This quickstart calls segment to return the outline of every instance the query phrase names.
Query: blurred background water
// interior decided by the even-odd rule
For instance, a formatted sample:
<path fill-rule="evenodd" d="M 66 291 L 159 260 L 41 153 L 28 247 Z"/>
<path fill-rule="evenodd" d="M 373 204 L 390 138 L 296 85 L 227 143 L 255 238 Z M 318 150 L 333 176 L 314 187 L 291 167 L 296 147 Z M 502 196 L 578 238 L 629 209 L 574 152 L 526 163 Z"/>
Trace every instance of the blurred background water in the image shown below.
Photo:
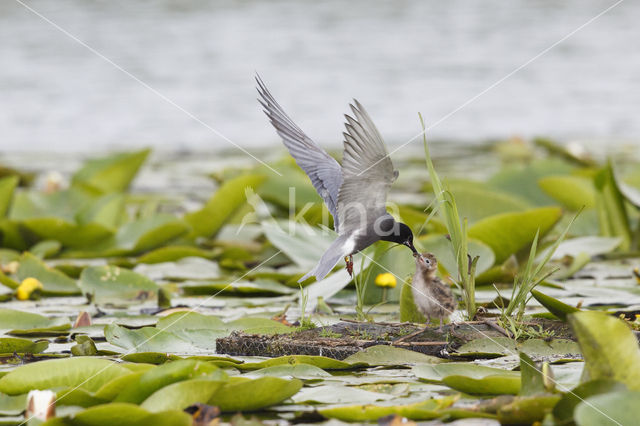
<path fill-rule="evenodd" d="M 207 126 L 248 149 L 280 144 L 256 102 L 253 75 L 258 70 L 278 100 L 308 134 L 321 143 L 340 145 L 343 117 L 353 96 L 365 105 L 390 144 L 401 144 L 419 132 L 418 111 L 434 126 L 430 136 L 472 142 L 493 138 L 542 135 L 567 140 L 610 141 L 637 140 L 640 135 L 640 47 L 640 2 L 626 0 L 460 110 L 456 109 L 610 6 L 615 1 L 593 0 L 484 0 L 320 1 L 145 1 L 23 0 L 51 24 L 14 0 L 0 1 L 0 145 L 2 150 L 88 151 L 148 146 L 168 150 L 214 150 L 232 146 Z"/>

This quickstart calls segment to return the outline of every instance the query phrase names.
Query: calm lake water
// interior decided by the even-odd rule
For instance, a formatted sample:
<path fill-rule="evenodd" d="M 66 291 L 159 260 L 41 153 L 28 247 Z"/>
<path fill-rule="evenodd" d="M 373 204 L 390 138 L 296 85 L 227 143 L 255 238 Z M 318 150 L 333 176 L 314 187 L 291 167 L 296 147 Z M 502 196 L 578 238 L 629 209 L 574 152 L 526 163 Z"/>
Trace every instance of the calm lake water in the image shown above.
<path fill-rule="evenodd" d="M 419 132 L 418 110 L 426 116 L 432 137 L 476 141 L 494 137 L 547 135 L 565 140 L 615 141 L 640 139 L 640 24 L 640 1 L 626 0 L 491 89 L 487 89 L 616 2 L 600 0 L 533 1 L 403 0 L 383 2 L 359 1 L 144 1 L 24 0 L 40 17 L 15 0 L 0 2 L 0 145 L 3 150 L 88 151 L 147 146 L 165 149 L 213 150 L 232 146 L 221 135 L 248 149 L 279 144 L 256 102 L 253 74 L 258 70 L 274 94 L 306 132 L 321 143 L 340 144 L 343 116 L 353 96 L 365 105 L 389 143 L 403 143 Z"/>

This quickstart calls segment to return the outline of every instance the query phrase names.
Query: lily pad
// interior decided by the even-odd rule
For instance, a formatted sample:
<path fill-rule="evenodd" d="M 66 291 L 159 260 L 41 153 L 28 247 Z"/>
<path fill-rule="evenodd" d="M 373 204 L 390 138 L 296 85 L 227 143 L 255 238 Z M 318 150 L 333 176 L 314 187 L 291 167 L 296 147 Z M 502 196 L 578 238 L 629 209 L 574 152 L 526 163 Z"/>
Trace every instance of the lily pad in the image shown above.
<path fill-rule="evenodd" d="M 561 218 L 562 212 L 560 208 L 548 207 L 515 213 L 505 213 L 482 219 L 469 228 L 469 236 L 485 243 L 494 251 L 496 263 L 502 263 L 510 256 L 531 245 L 539 229 L 540 236 L 545 235 L 557 222 Z"/>
<path fill-rule="evenodd" d="M 637 424 L 640 414 L 640 408 L 638 404 L 640 397 L 640 391 L 621 391 L 592 396 L 583 401 L 575 408 L 575 422 L 581 426 L 630 425 Z"/>
<path fill-rule="evenodd" d="M 302 381 L 295 379 L 289 380 L 273 377 L 264 377 L 252 380 L 240 377 L 232 377 L 229 382 L 217 391 L 209 401 L 209 404 L 217 406 L 224 412 L 249 411 L 254 411 L 274 405 L 278 404 L 297 393 L 302 387 Z"/>
<path fill-rule="evenodd" d="M 253 175 L 243 175 L 225 182 L 207 202 L 200 210 L 190 213 L 185 216 L 185 221 L 189 223 L 193 229 L 192 235 L 202 237 L 214 237 L 233 213 L 246 203 L 245 188 L 250 187 L 256 188 L 264 181 L 264 176 L 251 174 Z"/>
<path fill-rule="evenodd" d="M 48 295 L 55 295 L 57 296 L 79 294 L 80 292 L 75 280 L 67 276 L 58 270 L 50 268 L 35 256 L 29 253 L 24 253 L 20 259 L 20 265 L 17 272 L 17 278 L 21 281 L 27 278 L 35 278 L 43 284 L 43 294 Z"/>
<path fill-rule="evenodd" d="M 141 404 L 141 407 L 151 412 L 159 412 L 168 409 L 176 409 L 181 410 L 195 403 L 205 403 L 224 385 L 225 381 L 221 380 L 212 380 L 204 378 L 181 381 L 165 386 L 154 393 Z"/>
<path fill-rule="evenodd" d="M 8 176 L 0 179 L 0 217 L 4 217 L 7 213 L 13 196 L 14 191 L 19 181 L 19 176 Z"/>
<path fill-rule="evenodd" d="M 114 345 L 125 349 L 129 352 L 154 352 L 177 353 L 197 353 L 215 348 L 215 337 L 221 337 L 222 333 L 206 330 L 206 332 L 192 340 L 183 332 L 180 336 L 154 327 L 145 327 L 133 330 L 122 327 L 115 324 L 110 324 L 105 327 L 105 337 L 108 342 Z"/>
<path fill-rule="evenodd" d="M 418 378 L 432 382 L 438 383 L 442 383 L 456 390 L 471 394 L 487 394 L 491 395 L 506 394 L 519 394 L 521 383 L 519 372 L 510 371 L 473 364 L 457 363 L 444 363 L 446 364 L 426 365 L 420 365 L 413 367 L 412 371 Z"/>
<path fill-rule="evenodd" d="M 75 426 L 106 426 L 119 425 L 140 426 L 152 425 L 157 426 L 191 426 L 193 422 L 192 417 L 188 414 L 179 410 L 164 411 L 156 413 L 151 413 L 136 405 L 125 403 L 110 403 L 89 408 L 74 415 L 70 419 L 64 418 L 62 425 L 58 423 L 55 418 L 43 424 L 54 426 L 70 425 Z"/>
<path fill-rule="evenodd" d="M 9 353 L 40 353 L 47 349 L 49 345 L 48 341 L 33 342 L 33 341 L 27 339 L 6 337 L 0 337 L 0 353 L 4 354 Z"/>
<path fill-rule="evenodd" d="M 559 176 L 550 176 L 540 179 L 538 183 L 544 192 L 570 210 L 577 211 L 583 208 L 593 208 L 595 205 L 595 189 L 592 180 L 582 177 L 576 176 L 563 175 Z"/>
<path fill-rule="evenodd" d="M 216 316 L 206 315 L 197 312 L 189 311 L 185 311 L 183 312 L 176 312 L 159 319 L 156 325 L 156 328 L 168 331 L 191 329 L 193 330 L 200 329 L 211 329 L 215 330 L 227 328 L 226 324 Z"/>
<path fill-rule="evenodd" d="M 130 370 L 112 361 L 93 357 L 76 357 L 64 359 L 47 360 L 21 366 L 11 371 L 0 379 L 0 392 L 11 395 L 23 394 L 35 389 L 70 388 L 77 388 L 93 392 L 97 391 L 100 387 L 119 376 L 129 374 Z"/>
<path fill-rule="evenodd" d="M 384 345 L 378 345 L 369 347 L 346 358 L 342 361 L 349 363 L 365 363 L 372 366 L 385 365 L 401 365 L 424 364 L 435 364 L 444 362 L 443 359 L 400 348 Z"/>
<path fill-rule="evenodd" d="M 448 189 L 454 194 L 460 217 L 468 219 L 469 223 L 474 223 L 479 220 L 487 217 L 502 213 L 524 211 L 532 207 L 525 199 L 513 195 L 490 187 L 488 185 L 471 181 L 466 181 L 456 180 L 447 183 Z"/>
<path fill-rule="evenodd" d="M 106 265 L 85 268 L 81 274 L 79 282 L 79 286 L 85 295 L 92 295 L 96 300 L 111 299 L 128 300 L 135 299 L 146 298 L 150 295 L 154 295 L 158 290 L 157 284 L 145 276 L 124 268 Z"/>
<path fill-rule="evenodd" d="M 629 389 L 634 390 L 640 389 L 640 350 L 636 337 L 622 320 L 611 317 L 603 313 L 594 311 L 590 312 L 580 312 L 569 315 L 569 321 L 578 339 L 586 364 L 585 370 L 590 380 L 601 379 L 610 379 L 618 381 L 626 385 Z"/>
<path fill-rule="evenodd" d="M 381 418 L 391 415 L 396 415 L 413 420 L 426 420 L 435 419 L 443 415 L 443 410 L 451 406 L 456 399 L 452 397 L 433 399 L 427 401 L 403 405 L 384 406 L 370 405 L 352 405 L 341 407 L 320 408 L 318 412 L 325 417 L 340 420 L 347 422 L 364 422 L 375 421 Z"/>
<path fill-rule="evenodd" d="M 186 257 L 195 257 L 210 258 L 214 255 L 211 251 L 207 251 L 193 246 L 186 246 L 177 245 L 173 246 L 167 246 L 158 248 L 143 255 L 138 258 L 138 263 L 147 264 L 152 264 L 168 262 L 174 262 Z"/>
<path fill-rule="evenodd" d="M 106 157 L 88 160 L 83 167 L 74 174 L 72 178 L 72 184 L 77 185 L 88 186 L 104 193 L 115 192 L 122 192 L 126 190 L 151 151 L 150 149 L 145 149 L 140 151 L 125 153 L 114 154 Z"/>
<path fill-rule="evenodd" d="M 566 304 L 550 296 L 544 294 L 539 291 L 535 289 L 531 291 L 532 296 L 554 315 L 564 321 L 568 320 L 567 319 L 567 315 L 580 311 L 579 309 L 572 306 Z"/>
<path fill-rule="evenodd" d="M 612 380 L 602 379 L 590 381 L 581 384 L 570 391 L 564 394 L 560 401 L 553 407 L 553 414 L 556 420 L 562 424 L 570 422 L 574 417 L 574 410 L 582 401 L 592 396 L 607 393 L 628 390 L 624 384 Z"/>
<path fill-rule="evenodd" d="M 67 318 L 55 318 L 51 319 L 42 315 L 10 309 L 0 308 L 0 330 L 4 331 L 23 330 L 43 330 L 52 329 L 57 330 L 64 329 L 68 329 L 72 326 Z"/>
<path fill-rule="evenodd" d="M 216 367 L 207 363 L 194 360 L 180 360 L 178 361 L 170 362 L 146 371 L 140 378 L 136 385 L 125 389 L 116 397 L 115 401 L 120 402 L 141 403 L 157 391 L 169 385 L 186 380 L 195 379 L 201 379 L 207 377 L 217 380 L 226 380 L 226 375 Z"/>

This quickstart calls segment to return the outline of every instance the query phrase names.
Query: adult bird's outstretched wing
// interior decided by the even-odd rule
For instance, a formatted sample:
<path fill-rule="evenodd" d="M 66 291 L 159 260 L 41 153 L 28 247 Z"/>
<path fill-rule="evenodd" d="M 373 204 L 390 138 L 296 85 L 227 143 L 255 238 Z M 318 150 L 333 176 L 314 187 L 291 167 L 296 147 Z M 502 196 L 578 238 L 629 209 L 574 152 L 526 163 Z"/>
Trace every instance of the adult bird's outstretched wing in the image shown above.
<path fill-rule="evenodd" d="M 338 203 L 338 213 L 340 225 L 340 233 L 349 233 L 363 229 L 365 221 L 372 221 L 386 213 L 386 203 L 387 195 L 391 185 L 398 176 L 389 157 L 382 138 L 366 111 L 358 101 L 354 99 L 354 104 L 350 105 L 354 117 L 346 115 L 344 149 L 342 167 L 343 183 L 339 190 Z"/>
<path fill-rule="evenodd" d="M 339 190 L 343 182 L 341 167 L 336 160 L 332 157 L 312 140 L 296 125 L 275 100 L 259 76 L 256 76 L 257 88 L 260 97 L 259 101 L 264 108 L 264 111 L 298 165 L 305 171 L 318 193 L 322 197 L 334 219 L 334 229 L 339 232 L 340 221 L 337 207 Z"/>

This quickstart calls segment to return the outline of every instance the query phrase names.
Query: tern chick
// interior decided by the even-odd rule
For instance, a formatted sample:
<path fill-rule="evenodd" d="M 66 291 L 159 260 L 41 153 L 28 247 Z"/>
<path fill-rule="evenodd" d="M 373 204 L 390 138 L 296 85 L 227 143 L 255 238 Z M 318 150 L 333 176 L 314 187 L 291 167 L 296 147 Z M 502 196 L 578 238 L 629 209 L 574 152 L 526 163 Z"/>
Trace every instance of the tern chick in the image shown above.
<path fill-rule="evenodd" d="M 318 281 L 325 277 L 343 257 L 347 263 L 347 271 L 352 274 L 353 263 L 352 255 L 380 240 L 395 242 L 409 247 L 415 256 L 417 252 L 413 244 L 413 234 L 407 225 L 397 222 L 386 210 L 386 200 L 389 189 L 398 176 L 389 157 L 382 138 L 365 109 L 356 99 L 350 106 L 353 116 L 346 115 L 343 160 L 341 165 L 302 131 L 288 116 L 270 93 L 261 79 L 256 76 L 259 100 L 266 114 L 292 156 L 309 177 L 313 185 L 326 204 L 334 219 L 334 229 L 339 235 L 323 255 L 317 265 L 298 282 L 303 281 L 314 275 Z"/>
<path fill-rule="evenodd" d="M 427 319 L 428 325 L 432 317 L 440 319 L 440 325 L 438 329 L 441 332 L 444 319 L 449 317 L 453 312 L 457 305 L 456 301 L 449 286 L 444 283 L 436 276 L 437 266 L 437 261 L 434 255 L 430 253 L 419 254 L 414 254 L 416 262 L 416 271 L 411 284 L 414 301 L 418 309 Z"/>

